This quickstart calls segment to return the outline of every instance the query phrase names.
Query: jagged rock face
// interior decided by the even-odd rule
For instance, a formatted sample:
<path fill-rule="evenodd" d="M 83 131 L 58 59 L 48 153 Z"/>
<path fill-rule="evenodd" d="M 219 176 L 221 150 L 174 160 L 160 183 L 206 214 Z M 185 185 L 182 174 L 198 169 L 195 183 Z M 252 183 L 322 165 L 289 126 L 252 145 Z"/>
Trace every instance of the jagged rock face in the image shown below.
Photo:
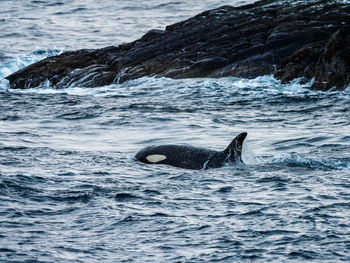
<path fill-rule="evenodd" d="M 238 7 L 225 6 L 202 13 L 185 21 L 168 26 L 165 30 L 152 30 L 140 39 L 128 44 L 96 50 L 82 50 L 64 53 L 58 56 L 48 58 L 38 62 L 7 77 L 12 88 L 25 88 L 37 86 L 47 81 L 57 88 L 67 87 L 71 85 L 89 87 L 101 86 L 146 76 L 180 78 L 233 76 L 250 78 L 273 73 L 284 81 L 288 81 L 296 77 L 310 78 L 315 76 L 314 89 L 325 89 L 335 86 L 340 90 L 349 83 L 348 37 L 345 29 L 350 23 L 350 5 L 343 1 L 298 1 L 264 0 L 249 5 Z M 318 60 L 322 52 L 324 60 Z"/>
<path fill-rule="evenodd" d="M 297 51 L 292 55 L 282 60 L 275 74 L 276 77 L 282 80 L 282 82 L 287 82 L 295 78 L 304 78 L 308 80 L 314 77 L 315 80 L 310 89 L 325 91 L 331 89 L 341 90 L 346 88 L 350 83 L 350 26 L 337 30 L 328 40 L 310 44 Z"/>

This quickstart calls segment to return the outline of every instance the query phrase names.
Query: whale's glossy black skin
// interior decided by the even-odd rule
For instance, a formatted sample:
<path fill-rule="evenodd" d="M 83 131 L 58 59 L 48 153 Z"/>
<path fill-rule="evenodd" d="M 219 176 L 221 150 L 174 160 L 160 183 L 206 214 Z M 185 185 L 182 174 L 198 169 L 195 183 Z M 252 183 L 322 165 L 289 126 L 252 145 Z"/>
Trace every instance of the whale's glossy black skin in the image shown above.
<path fill-rule="evenodd" d="M 189 146 L 183 145 L 168 145 L 152 146 L 141 149 L 135 156 L 136 159 L 147 164 L 165 164 L 177 167 L 189 169 L 198 169 L 218 168 L 229 162 L 243 162 L 241 157 L 242 149 L 242 145 L 248 133 L 244 132 L 233 139 L 233 140 L 225 150 L 221 151 L 217 151 Z M 153 155 L 160 156 L 165 156 L 164 160 L 153 162 L 151 162 L 146 158 Z"/>

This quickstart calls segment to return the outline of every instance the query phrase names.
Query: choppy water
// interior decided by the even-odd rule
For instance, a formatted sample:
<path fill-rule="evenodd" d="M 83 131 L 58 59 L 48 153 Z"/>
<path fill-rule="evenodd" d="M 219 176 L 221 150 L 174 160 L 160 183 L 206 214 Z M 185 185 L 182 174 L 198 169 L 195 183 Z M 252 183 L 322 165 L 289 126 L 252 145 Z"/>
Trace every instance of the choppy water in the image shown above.
<path fill-rule="evenodd" d="M 75 8 L 86 8 L 88 15 L 95 14 L 97 18 L 91 22 L 98 28 L 104 16 L 110 18 L 114 12 L 108 6 L 118 8 L 121 22 L 135 15 L 127 31 L 120 27 L 115 42 L 137 38 L 143 27 L 157 27 L 159 21 L 169 24 L 192 14 L 187 2 L 150 1 L 146 3 L 138 2 L 118 1 L 122 7 L 114 5 L 115 1 L 101 1 L 99 7 L 68 0 L 64 1 L 6 1 L 0 8 L 0 14 L 6 18 L 0 22 L 17 21 L 5 32 L 24 32 L 16 41 L 1 31 L 0 67 L 0 262 L 314 262 L 350 262 L 350 91 L 329 93 L 309 91 L 297 82 L 283 86 L 270 75 L 251 80 L 233 78 L 180 80 L 144 78 L 118 85 L 89 89 L 78 87 L 56 90 L 50 87 L 23 91 L 9 90 L 4 76 L 41 58 L 61 52 L 60 47 L 77 48 L 78 44 L 93 47 L 93 33 L 73 24 L 62 28 L 52 25 L 59 34 L 55 34 L 45 21 L 59 17 L 78 19 Z M 244 165 L 230 165 L 217 169 L 194 171 L 159 165 L 145 165 L 134 160 L 133 155 L 141 148 L 152 144 L 181 143 L 219 150 L 225 148 L 234 136 L 245 130 L 249 133 L 244 149 Z M 28 23 L 19 20 L 21 10 L 24 17 L 38 17 L 31 23 L 46 33 L 42 43 L 29 39 Z M 102 30 L 95 34 L 95 46 L 107 44 L 115 35 Z M 213 8 L 215 4 L 201 1 L 198 8 Z M 37 6 L 42 6 L 48 16 L 41 17 Z M 156 25 L 149 21 L 150 14 L 157 19 Z M 36 44 L 43 47 L 34 51 Z M 131 35 L 123 39 L 125 32 Z"/>

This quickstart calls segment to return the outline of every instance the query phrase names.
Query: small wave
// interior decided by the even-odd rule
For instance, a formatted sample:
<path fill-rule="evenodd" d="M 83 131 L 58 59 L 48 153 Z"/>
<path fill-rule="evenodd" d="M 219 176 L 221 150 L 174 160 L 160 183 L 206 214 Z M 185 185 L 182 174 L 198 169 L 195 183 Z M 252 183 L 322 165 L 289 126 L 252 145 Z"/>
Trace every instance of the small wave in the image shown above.
<path fill-rule="evenodd" d="M 41 190 L 37 188 L 26 185 L 22 183 L 16 182 L 12 180 L 2 180 L 4 181 L 0 182 L 0 193 L 4 195 L 14 195 L 25 197 L 33 195 L 31 194 L 36 194 L 41 192 Z"/>
<path fill-rule="evenodd" d="M 177 1 L 170 1 L 170 2 L 159 4 L 154 7 L 154 9 L 161 8 L 166 8 L 170 6 L 180 5 L 184 3 L 183 2 Z"/>
<path fill-rule="evenodd" d="M 264 207 L 263 208 L 255 209 L 254 209 L 250 211 L 241 213 L 240 216 L 246 217 L 247 216 L 256 216 L 256 217 L 265 215 L 264 211 L 268 208 Z"/>
<path fill-rule="evenodd" d="M 229 79 L 233 82 L 232 84 L 237 87 L 246 91 L 259 90 L 264 93 L 269 93 L 270 95 L 284 93 L 284 94 L 305 93 L 316 93 L 305 88 L 312 86 L 313 80 L 305 83 L 300 79 L 295 79 L 287 84 L 281 84 L 281 81 L 276 79 L 273 75 L 265 75 L 263 76 L 259 76 L 253 79 L 249 79 L 229 77 Z"/>
<path fill-rule="evenodd" d="M 141 198 L 137 196 L 129 193 L 118 193 L 117 195 L 116 193 L 115 199 L 120 202 L 133 200 L 136 199 Z"/>
<path fill-rule="evenodd" d="M 157 212 L 152 214 L 151 213 L 150 217 L 170 217 L 172 216 L 165 213 Z"/>
<path fill-rule="evenodd" d="M 161 192 L 158 191 L 153 189 L 145 189 L 143 192 L 148 195 L 153 196 L 161 195 Z"/>
<path fill-rule="evenodd" d="M 51 3 L 47 3 L 46 6 L 61 6 L 65 5 L 65 3 L 63 2 L 56 1 L 58 2 Z"/>
<path fill-rule="evenodd" d="M 268 183 L 272 182 L 277 183 L 288 183 L 290 180 L 291 179 L 287 178 L 279 176 L 268 176 L 261 178 L 256 181 L 259 183 Z"/>
<path fill-rule="evenodd" d="M 112 225 L 113 229 L 116 225 L 117 226 L 121 224 L 128 224 L 128 225 L 133 222 L 136 222 L 140 220 L 137 216 L 127 215 L 129 216 L 127 216 L 124 218 L 113 224 Z"/>
<path fill-rule="evenodd" d="M 231 186 L 223 186 L 225 187 L 222 187 L 216 191 L 219 193 L 228 193 L 232 191 L 233 187 Z"/>
<path fill-rule="evenodd" d="M 37 0 L 32 0 L 31 3 L 34 4 L 44 4 L 47 2 L 43 1 Z"/>
<path fill-rule="evenodd" d="M 299 251 L 294 251 L 288 254 L 289 258 L 295 260 L 297 259 L 302 260 L 310 260 L 317 259 L 323 257 L 320 254 L 313 251 L 303 250 L 297 250 Z"/>
<path fill-rule="evenodd" d="M 41 199 L 49 199 L 54 201 L 63 202 L 73 203 L 78 202 L 86 203 L 91 199 L 94 197 L 89 192 L 73 191 L 61 191 L 63 192 L 58 192 L 50 196 L 48 196 Z"/>
<path fill-rule="evenodd" d="M 68 112 L 66 113 L 60 114 L 57 118 L 68 120 L 80 120 L 93 118 L 98 117 L 101 113 L 93 109 L 87 109 L 85 110 Z"/>
<path fill-rule="evenodd" d="M 1 116 L 0 114 L 0 121 L 16 121 L 20 119 L 21 118 L 17 115 L 7 114 L 4 115 L 6 116 Z"/>
<path fill-rule="evenodd" d="M 29 147 L 21 146 L 0 146 L 0 150 L 5 152 L 7 151 L 11 152 L 12 151 L 16 152 L 19 151 L 26 151 L 30 149 Z"/>
<path fill-rule="evenodd" d="M 346 161 L 329 158 L 330 159 L 316 159 L 308 158 L 296 155 L 287 155 L 287 156 L 276 158 L 273 159 L 271 163 L 277 163 L 275 164 L 282 163 L 292 167 L 306 167 L 315 170 L 349 170 L 350 168 L 350 163 Z"/>
<path fill-rule="evenodd" d="M 123 96 L 118 93 L 119 86 L 115 84 L 114 84 L 107 86 L 100 87 L 96 88 L 72 87 L 71 87 L 63 89 L 58 89 L 52 86 L 50 82 L 46 81 L 39 86 L 35 88 L 33 88 L 22 90 L 11 90 L 12 93 L 24 93 L 33 94 L 31 93 L 38 94 L 48 95 L 55 94 L 62 94 L 76 96 L 110 96 L 116 94 L 114 95 Z"/>
<path fill-rule="evenodd" d="M 294 235 L 299 233 L 298 231 L 294 230 L 276 229 L 272 229 L 274 230 L 264 230 L 256 231 L 259 235 L 266 236 L 281 236 Z"/>
<path fill-rule="evenodd" d="M 12 254 L 16 253 L 16 251 L 5 247 L 1 247 L 0 250 L 0 252 L 5 253 L 11 253 Z"/>
<path fill-rule="evenodd" d="M 13 59 L 5 60 L 4 62 L 0 62 L 0 80 L 13 73 L 27 66 L 45 58 L 61 54 L 64 50 L 61 48 L 47 49 L 36 48 L 32 53 L 20 56 L 15 59 Z M 0 89 L 1 87 L 1 81 L 0 83 Z"/>

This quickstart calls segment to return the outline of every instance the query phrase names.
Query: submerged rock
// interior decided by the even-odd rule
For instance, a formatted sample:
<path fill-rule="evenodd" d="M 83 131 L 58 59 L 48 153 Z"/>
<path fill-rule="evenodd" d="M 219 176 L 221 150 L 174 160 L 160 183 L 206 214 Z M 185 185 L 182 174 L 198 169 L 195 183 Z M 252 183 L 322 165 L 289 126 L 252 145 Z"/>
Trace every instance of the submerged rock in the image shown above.
<path fill-rule="evenodd" d="M 213 10 L 206 11 L 190 19 L 168 26 L 163 30 L 152 30 L 136 41 L 114 47 L 92 50 L 83 50 L 66 52 L 58 56 L 48 58 L 31 65 L 7 77 L 12 88 L 23 89 L 42 85 L 48 82 L 57 88 L 73 86 L 94 87 L 101 86 L 146 76 L 168 77 L 173 78 L 216 77 L 232 76 L 250 78 L 272 73 L 284 82 L 301 77 L 308 79 L 315 78 L 312 88 L 324 90 L 331 88 L 344 89 L 349 83 L 349 36 L 350 4 L 345 1 L 328 1 L 323 0 L 299 1 L 264 0 L 252 4 L 239 7 L 224 6 Z"/>

